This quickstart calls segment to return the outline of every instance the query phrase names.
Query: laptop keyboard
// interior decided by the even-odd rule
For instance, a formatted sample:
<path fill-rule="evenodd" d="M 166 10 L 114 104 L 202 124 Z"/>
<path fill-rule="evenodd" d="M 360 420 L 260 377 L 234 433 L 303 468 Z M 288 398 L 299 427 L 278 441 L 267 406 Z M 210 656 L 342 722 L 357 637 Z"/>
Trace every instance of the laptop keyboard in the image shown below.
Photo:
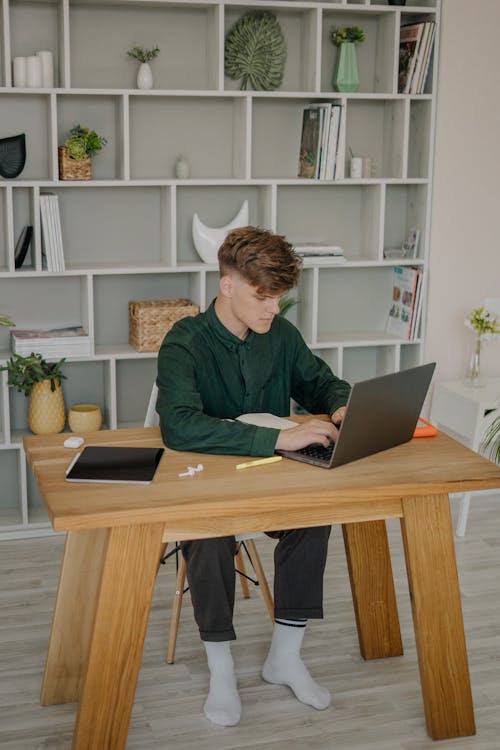
<path fill-rule="evenodd" d="M 334 447 L 334 443 L 330 443 L 330 445 L 326 448 L 321 444 L 312 444 L 296 451 L 297 453 L 311 457 L 323 460 L 327 463 L 329 461 L 333 452 Z"/>

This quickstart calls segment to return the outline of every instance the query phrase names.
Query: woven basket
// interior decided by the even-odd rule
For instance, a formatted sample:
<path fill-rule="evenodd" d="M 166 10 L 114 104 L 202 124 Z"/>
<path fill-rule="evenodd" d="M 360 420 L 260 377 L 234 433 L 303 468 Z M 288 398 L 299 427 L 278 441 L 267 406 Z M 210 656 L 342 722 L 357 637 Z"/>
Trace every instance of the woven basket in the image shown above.
<path fill-rule="evenodd" d="M 81 160 L 74 159 L 68 156 L 66 147 L 60 147 L 58 150 L 59 176 L 61 180 L 91 180 L 91 158 L 88 154 Z"/>
<path fill-rule="evenodd" d="M 189 299 L 171 299 L 169 300 L 146 300 L 129 302 L 129 342 L 137 350 L 141 352 L 155 352 L 159 350 L 165 334 L 170 330 L 176 321 L 188 316 L 196 316 L 199 312 L 199 306 L 193 304 Z"/>

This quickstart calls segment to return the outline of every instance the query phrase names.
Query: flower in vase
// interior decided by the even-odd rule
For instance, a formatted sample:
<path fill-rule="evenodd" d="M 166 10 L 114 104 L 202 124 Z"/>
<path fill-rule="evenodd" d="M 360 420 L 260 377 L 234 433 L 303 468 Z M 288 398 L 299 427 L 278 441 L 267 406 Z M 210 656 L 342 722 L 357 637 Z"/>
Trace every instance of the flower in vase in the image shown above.
<path fill-rule="evenodd" d="M 477 308 L 474 308 L 464 322 L 467 327 L 475 331 L 480 339 L 484 341 L 497 339 L 500 334 L 500 323 L 495 315 L 491 314 L 485 307 L 481 306 Z"/>

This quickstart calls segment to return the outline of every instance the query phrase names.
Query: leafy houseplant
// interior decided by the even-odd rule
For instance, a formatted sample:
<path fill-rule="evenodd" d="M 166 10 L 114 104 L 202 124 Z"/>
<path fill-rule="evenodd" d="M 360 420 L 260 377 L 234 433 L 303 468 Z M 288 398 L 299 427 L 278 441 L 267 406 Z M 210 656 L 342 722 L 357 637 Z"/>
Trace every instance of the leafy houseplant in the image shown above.
<path fill-rule="evenodd" d="M 66 362 L 64 358 L 55 363 L 49 363 L 39 354 L 30 353 L 32 354 L 26 357 L 14 353 L 4 366 L 0 367 L 0 370 L 6 370 L 8 373 L 8 385 L 25 394 L 25 396 L 30 396 L 34 385 L 49 380 L 51 391 L 55 391 L 57 382 L 66 378 L 61 371 L 62 365 Z"/>
<path fill-rule="evenodd" d="M 333 88 L 341 92 L 353 92 L 357 90 L 359 86 L 359 80 L 355 47 L 364 41 L 365 37 L 363 29 L 354 26 L 352 27 L 332 28 L 330 32 L 330 38 L 334 45 L 340 48 L 337 56 L 336 65 L 333 81 Z"/>
<path fill-rule="evenodd" d="M 26 357 L 14 353 L 4 366 L 0 367 L 0 370 L 8 371 L 8 385 L 29 397 L 28 418 L 29 428 L 36 434 L 52 434 L 60 432 L 64 427 L 66 419 L 64 401 L 60 381 L 65 378 L 60 369 L 65 362 L 64 358 L 54 363 L 49 363 L 39 354 L 32 353 Z"/>
<path fill-rule="evenodd" d="M 151 89 L 153 86 L 153 78 L 151 68 L 149 63 L 158 56 L 160 50 L 158 46 L 157 46 L 149 50 L 136 46 L 127 51 L 127 55 L 141 63 L 138 70 L 137 77 L 137 85 L 139 89 Z"/>
<path fill-rule="evenodd" d="M 65 180 L 91 180 L 91 156 L 101 150 L 107 144 L 107 139 L 101 136 L 97 135 L 96 131 L 79 124 L 73 127 L 70 131 L 70 137 L 65 143 L 64 147 L 58 149 L 59 161 L 59 171 L 60 179 Z"/>
<path fill-rule="evenodd" d="M 160 51 L 159 47 L 156 47 L 150 50 L 141 47 L 135 46 L 127 51 L 127 55 L 138 61 L 142 63 L 147 63 L 154 59 L 158 56 Z"/>

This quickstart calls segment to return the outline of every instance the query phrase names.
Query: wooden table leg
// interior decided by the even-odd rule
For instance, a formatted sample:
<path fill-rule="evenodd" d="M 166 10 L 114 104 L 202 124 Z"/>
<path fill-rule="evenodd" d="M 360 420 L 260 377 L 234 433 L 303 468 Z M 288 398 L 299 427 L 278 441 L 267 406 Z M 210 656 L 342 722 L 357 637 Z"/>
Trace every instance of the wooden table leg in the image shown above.
<path fill-rule="evenodd" d="M 476 734 L 462 611 L 449 502 L 447 495 L 430 496 L 405 498 L 402 502 L 403 512 L 401 523 L 410 591 L 424 708 L 428 733 L 435 740 Z"/>
<path fill-rule="evenodd" d="M 121 750 L 125 748 L 139 670 L 156 575 L 162 550 L 163 524 L 114 527 L 109 530 L 94 621 L 94 626 L 73 741 L 72 750 Z"/>
<path fill-rule="evenodd" d="M 100 580 L 108 533 L 107 529 L 73 531 L 67 534 L 61 569 L 41 695 L 42 706 L 79 700 L 83 675 L 86 668 Z"/>
<path fill-rule="evenodd" d="M 349 523 L 342 526 L 352 593 L 361 654 L 366 659 L 371 659 L 403 655 L 403 650 L 385 521 L 381 520 L 359 523 Z"/>

